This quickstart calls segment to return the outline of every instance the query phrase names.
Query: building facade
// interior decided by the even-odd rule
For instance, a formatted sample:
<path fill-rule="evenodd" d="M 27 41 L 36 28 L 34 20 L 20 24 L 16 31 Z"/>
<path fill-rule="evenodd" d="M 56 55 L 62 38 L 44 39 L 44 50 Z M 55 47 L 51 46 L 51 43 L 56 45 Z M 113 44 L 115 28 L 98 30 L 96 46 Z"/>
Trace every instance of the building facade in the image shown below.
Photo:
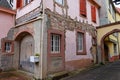
<path fill-rule="evenodd" d="M 7 41 L 11 40 L 10 45 L 7 46 L 10 49 L 6 52 L 5 48 L 1 48 L 3 49 L 3 54 L 7 53 L 6 54 L 10 56 L 11 62 L 11 68 L 18 69 L 19 69 L 28 73 L 29 73 L 38 79 L 43 79 L 54 73 L 64 71 L 70 71 L 89 66 L 97 62 L 96 59 L 96 52 L 97 54 L 96 47 L 96 26 L 99 26 L 99 13 L 98 13 L 100 6 L 96 1 L 92 0 L 76 0 L 76 2 L 72 0 L 48 0 L 50 1 L 44 0 L 17 0 L 16 6 L 17 10 L 16 15 L 16 26 L 11 29 L 8 33 L 7 39 L 3 40 L 3 46 L 7 47 L 5 46 L 7 45 L 5 45 Z M 13 44 L 13 45 L 12 49 L 10 46 Z"/>
<path fill-rule="evenodd" d="M 1 0 L 0 2 L 0 68 L 1 68 L 4 66 L 2 65 L 1 64 L 5 62 L 3 58 L 1 58 L 1 56 L 5 55 L 3 54 L 2 53 L 2 49 L 3 48 L 2 44 L 3 46 L 2 42 L 3 38 L 6 39 L 7 39 L 8 31 L 15 26 L 15 16 L 16 12 L 13 10 L 12 9 L 6 0 Z M 5 44 L 7 45 L 10 43 Z"/>
<path fill-rule="evenodd" d="M 98 47 L 98 54 L 99 58 L 98 59 L 100 63 L 102 58 L 103 60 L 104 58 L 103 62 L 109 61 L 111 62 L 119 59 L 119 32 L 115 32 L 113 33 L 112 33 L 107 36 L 106 37 L 104 40 L 104 49 L 103 53 L 104 51 L 104 56 L 101 56 L 102 52 L 103 51 L 99 48 L 100 44 Z M 97 31 L 98 32 L 99 32 L 99 27 L 102 28 L 100 27 L 102 26 L 106 26 L 106 25 L 118 22 L 120 19 L 119 8 L 117 8 L 115 7 L 113 2 L 111 1 L 113 0 L 109 0 L 103 1 L 104 0 L 99 0 L 100 6 L 101 4 L 100 13 L 100 26 L 99 26 L 98 26 Z M 98 33 L 97 38 L 97 41 L 99 41 L 99 37 L 100 37 Z M 106 31 L 105 27 L 102 27 L 103 29 L 101 30 L 105 29 Z M 100 33 L 100 35 L 102 34 L 104 33 Z M 113 28 L 115 26 L 114 24 Z M 100 50 L 102 51 L 99 51 Z"/>

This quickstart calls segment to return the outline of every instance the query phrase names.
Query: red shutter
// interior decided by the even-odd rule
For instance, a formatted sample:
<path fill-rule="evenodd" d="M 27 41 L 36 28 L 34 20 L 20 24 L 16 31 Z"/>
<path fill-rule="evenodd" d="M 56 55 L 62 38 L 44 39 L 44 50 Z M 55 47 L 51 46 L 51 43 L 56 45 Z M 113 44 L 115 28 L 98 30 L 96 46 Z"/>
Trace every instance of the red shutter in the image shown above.
<path fill-rule="evenodd" d="M 86 0 L 80 0 L 80 14 L 86 17 Z"/>
<path fill-rule="evenodd" d="M 22 0 L 17 0 L 17 6 L 16 4 L 17 8 L 21 8 L 22 6 Z"/>
<path fill-rule="evenodd" d="M 93 22 L 96 22 L 96 10 L 95 6 L 91 6 L 91 17 Z"/>

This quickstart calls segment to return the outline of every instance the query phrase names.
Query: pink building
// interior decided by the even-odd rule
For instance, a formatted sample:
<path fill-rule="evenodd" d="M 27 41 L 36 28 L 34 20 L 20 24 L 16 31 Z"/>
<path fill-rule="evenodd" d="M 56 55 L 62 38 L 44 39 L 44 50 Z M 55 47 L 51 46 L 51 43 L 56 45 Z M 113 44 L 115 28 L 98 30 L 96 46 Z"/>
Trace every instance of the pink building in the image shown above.
<path fill-rule="evenodd" d="M 8 37 L 12 39 L 14 42 L 14 51 L 12 50 L 6 52 L 3 49 L 4 53 L 10 54 L 13 53 L 11 56 L 14 64 L 11 67 L 30 73 L 36 78 L 39 79 L 43 79 L 47 77 L 51 74 L 58 72 L 66 71 L 70 71 L 86 67 L 91 65 L 96 62 L 96 26 L 99 26 L 99 16 L 98 12 L 100 7 L 96 1 L 92 0 L 48 0 L 17 0 L 17 8 L 16 21 L 16 25 L 13 30 L 14 31 L 13 35 L 8 35 Z M 37 54 L 37 59 L 36 57 Z"/>
<path fill-rule="evenodd" d="M 15 26 L 15 11 L 13 11 L 13 10 L 1 7 L 0 8 L 0 40 L 5 37 L 7 37 L 7 34 L 10 29 L 11 28 Z"/>

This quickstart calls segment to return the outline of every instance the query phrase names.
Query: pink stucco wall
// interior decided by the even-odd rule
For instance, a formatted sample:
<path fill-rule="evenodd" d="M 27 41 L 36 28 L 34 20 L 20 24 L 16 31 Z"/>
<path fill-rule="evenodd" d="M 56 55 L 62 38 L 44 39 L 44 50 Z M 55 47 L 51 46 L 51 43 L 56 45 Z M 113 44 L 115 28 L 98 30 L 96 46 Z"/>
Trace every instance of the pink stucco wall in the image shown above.
<path fill-rule="evenodd" d="M 3 38 L 6 37 L 8 32 L 10 29 L 10 28 L 14 27 L 15 22 L 14 21 L 14 16 L 11 14 L 0 11 L 0 41 L 2 37 Z M 0 42 L 1 44 L 1 40 Z M 1 46 L 1 45 L 0 44 L 0 46 Z"/>
<path fill-rule="evenodd" d="M 17 9 L 17 12 L 16 19 L 26 14 L 40 6 L 41 2 L 41 0 L 33 0 L 32 2 L 25 6 L 19 9 Z M 48 2 L 49 2 L 49 1 L 48 0 Z"/>
<path fill-rule="evenodd" d="M 65 41 L 66 45 L 65 43 L 65 60 L 67 61 L 78 60 L 86 58 L 92 59 L 92 55 L 91 54 L 90 49 L 92 45 L 92 40 L 91 42 L 92 38 L 90 34 L 89 36 L 89 33 L 86 32 L 86 47 L 87 55 L 76 55 L 76 33 L 75 31 L 71 31 L 67 30 L 65 36 L 66 36 Z M 82 22 L 84 21 L 86 23 L 91 24 L 96 27 L 97 26 L 99 26 L 99 15 L 98 10 L 100 9 L 96 8 L 96 23 L 92 22 L 91 17 L 91 6 L 92 4 L 87 0 L 85 1 L 87 1 L 86 6 L 87 4 L 87 17 L 85 18 L 80 16 L 80 12 L 79 5 L 80 5 L 79 2 L 81 0 L 67 0 L 68 6 L 69 7 L 68 10 L 68 16 L 69 16 L 73 19 L 77 18 L 77 20 Z M 54 11 L 54 9 L 53 0 L 48 0 L 50 1 L 44 0 L 46 1 L 45 6 L 46 4 L 46 8 L 48 8 L 52 11 Z M 56 12 L 62 15 L 62 9 L 58 6 L 56 4 Z"/>
<path fill-rule="evenodd" d="M 86 37 L 86 46 L 87 50 L 86 48 L 87 54 L 85 55 L 76 55 L 77 51 L 76 53 L 76 31 L 71 31 L 67 30 L 65 36 L 66 34 L 66 41 L 65 39 L 66 44 L 65 47 L 66 45 L 65 56 L 65 60 L 68 61 L 75 60 L 84 59 L 82 58 L 86 59 L 85 58 L 89 59 L 87 58 L 92 59 L 92 56 L 90 52 L 90 48 L 92 45 L 91 41 L 91 37 L 87 32 Z"/>
<path fill-rule="evenodd" d="M 79 11 L 80 13 L 79 4 L 79 0 L 67 0 L 68 6 L 69 7 L 68 10 L 68 15 L 73 19 L 75 19 L 77 17 L 78 22 L 80 20 L 82 23 L 84 19 L 84 22 L 89 22 L 87 23 L 91 24 L 95 26 L 99 26 L 99 15 L 98 10 L 100 9 L 96 8 L 96 23 L 92 22 L 91 19 L 91 6 L 92 4 L 87 0 L 85 1 L 87 1 L 86 6 L 87 4 L 87 18 L 81 17 Z M 53 4 L 53 0 L 48 0 L 50 1 L 45 0 L 45 4 L 46 8 L 48 8 L 53 11 L 54 9 Z M 56 12 L 59 12 L 57 13 L 62 14 L 62 9 L 58 6 L 56 6 Z"/>

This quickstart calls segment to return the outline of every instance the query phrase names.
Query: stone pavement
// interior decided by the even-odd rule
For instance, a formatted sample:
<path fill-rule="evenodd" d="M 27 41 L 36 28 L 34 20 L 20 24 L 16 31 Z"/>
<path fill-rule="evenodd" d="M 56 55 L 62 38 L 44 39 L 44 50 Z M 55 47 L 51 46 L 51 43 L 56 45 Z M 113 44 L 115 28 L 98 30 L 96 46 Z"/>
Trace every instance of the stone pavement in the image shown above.
<path fill-rule="evenodd" d="M 85 71 L 83 71 L 79 73 L 78 74 L 71 77 L 69 77 L 65 79 L 62 80 L 120 80 L 120 61 L 116 61 L 116 62 L 104 65 L 100 67 L 95 68 Z"/>
<path fill-rule="evenodd" d="M 0 80 L 33 80 L 24 74 L 19 72 L 13 71 L 11 72 L 4 72 L 0 73 Z"/>

